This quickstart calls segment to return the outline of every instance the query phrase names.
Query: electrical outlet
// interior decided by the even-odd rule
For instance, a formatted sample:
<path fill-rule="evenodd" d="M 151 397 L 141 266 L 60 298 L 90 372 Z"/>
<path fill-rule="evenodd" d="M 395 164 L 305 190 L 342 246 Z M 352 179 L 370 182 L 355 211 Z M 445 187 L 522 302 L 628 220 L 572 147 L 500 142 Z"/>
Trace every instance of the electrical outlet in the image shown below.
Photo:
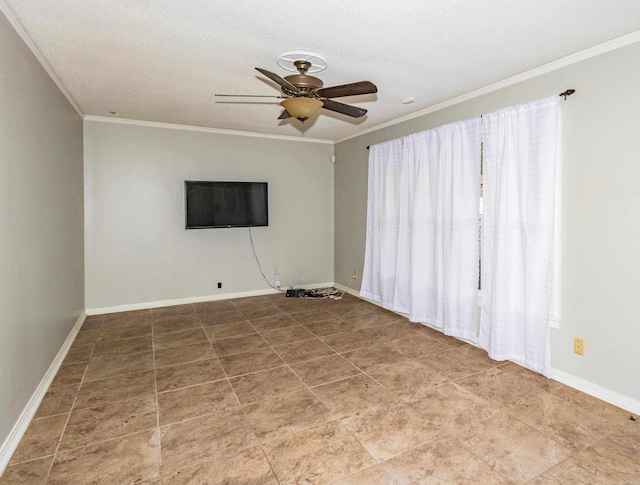
<path fill-rule="evenodd" d="M 281 285 L 281 274 L 279 273 L 274 273 L 274 285 L 279 288 Z"/>
<path fill-rule="evenodd" d="M 221 289 L 222 288 L 222 284 L 223 283 L 219 282 L 217 284 L 218 289 Z"/>
<path fill-rule="evenodd" d="M 584 339 L 578 338 L 574 338 L 574 353 L 581 355 L 584 355 Z"/>
<path fill-rule="evenodd" d="M 354 270 L 353 275 L 353 279 L 356 280 L 357 280 L 358 276 L 357 270 Z"/>

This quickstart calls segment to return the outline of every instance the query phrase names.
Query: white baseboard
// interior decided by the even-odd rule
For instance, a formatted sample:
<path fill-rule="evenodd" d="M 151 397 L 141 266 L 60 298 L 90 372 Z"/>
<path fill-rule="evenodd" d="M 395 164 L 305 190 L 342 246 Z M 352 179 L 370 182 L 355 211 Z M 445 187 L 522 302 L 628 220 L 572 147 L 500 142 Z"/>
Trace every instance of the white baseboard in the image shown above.
<path fill-rule="evenodd" d="M 551 368 L 551 378 L 561 383 L 585 393 L 637 415 L 640 415 L 640 401 L 634 399 L 581 378 L 560 370 Z"/>
<path fill-rule="evenodd" d="M 0 448 L 0 476 L 2 475 L 11 458 L 28 427 L 40 404 L 66 356 L 71 346 L 87 315 L 84 311 L 78 318 L 55 358 L 16 422 L 8 436 L 2 444 Z"/>
<path fill-rule="evenodd" d="M 211 295 L 158 301 L 154 301 L 108 307 L 87 309 L 86 315 L 97 315 L 121 312 L 164 307 L 178 305 L 230 299 L 265 295 L 278 293 L 280 291 L 271 288 L 259 290 Z M 333 283 L 317 283 L 315 284 L 299 285 L 295 288 L 312 289 L 333 286 Z M 284 287 L 281 291 L 285 291 Z"/>
<path fill-rule="evenodd" d="M 551 378 L 561 383 L 592 396 L 637 415 L 640 415 L 640 401 L 634 399 L 591 382 L 558 369 L 551 368 Z M 378 302 L 369 300 L 360 296 L 359 291 L 351 289 L 339 284 L 334 284 L 335 287 L 344 290 L 353 295 L 380 307 Z M 430 328 L 439 329 L 430 326 Z M 466 342 L 472 345 L 474 343 Z"/>

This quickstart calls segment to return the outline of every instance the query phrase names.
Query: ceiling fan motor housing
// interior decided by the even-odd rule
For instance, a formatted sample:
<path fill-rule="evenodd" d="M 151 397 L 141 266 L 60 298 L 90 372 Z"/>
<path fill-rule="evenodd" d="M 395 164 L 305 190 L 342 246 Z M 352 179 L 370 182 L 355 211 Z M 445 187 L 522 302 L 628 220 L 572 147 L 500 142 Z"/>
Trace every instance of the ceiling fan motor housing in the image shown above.
<path fill-rule="evenodd" d="M 306 74 L 311 65 L 310 61 L 299 60 L 294 62 L 295 67 L 299 70 L 299 74 L 288 75 L 284 79 L 298 88 L 302 90 L 309 91 L 320 89 L 324 86 L 323 82 L 317 77 Z"/>

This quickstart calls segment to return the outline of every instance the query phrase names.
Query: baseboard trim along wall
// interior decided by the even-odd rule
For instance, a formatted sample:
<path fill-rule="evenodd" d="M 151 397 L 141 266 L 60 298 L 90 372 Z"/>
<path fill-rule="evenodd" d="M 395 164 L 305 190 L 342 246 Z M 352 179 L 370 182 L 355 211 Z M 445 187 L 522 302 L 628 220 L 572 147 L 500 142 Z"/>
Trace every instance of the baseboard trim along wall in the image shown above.
<path fill-rule="evenodd" d="M 97 315 L 129 311 L 157 308 L 178 305 L 230 299 L 275 294 L 280 291 L 269 287 L 268 289 L 264 289 L 244 292 L 229 293 L 168 300 L 147 302 L 91 309 L 86 310 L 86 315 Z M 298 285 L 294 288 L 312 289 L 315 288 L 322 288 L 334 286 L 334 283 L 315 283 L 317 284 Z M 286 291 L 284 287 L 281 291 Z"/>
<path fill-rule="evenodd" d="M 563 371 L 553 368 L 551 370 L 551 378 L 561 383 L 620 408 L 624 409 L 636 415 L 640 415 L 640 401 L 631 398 Z M 351 289 L 339 284 L 334 284 L 334 286 L 352 295 L 378 306 L 382 306 L 377 302 L 360 297 L 359 291 Z M 439 329 L 429 326 L 435 330 L 440 331 Z M 474 343 L 466 342 L 472 345 Z M 519 365 L 521 364 L 514 362 Z"/>
<path fill-rule="evenodd" d="M 8 436 L 0 448 L 0 475 L 2 475 L 12 456 L 20 442 L 53 380 L 56 375 L 87 315 L 84 311 L 78 318 L 55 358 L 16 422 Z"/>

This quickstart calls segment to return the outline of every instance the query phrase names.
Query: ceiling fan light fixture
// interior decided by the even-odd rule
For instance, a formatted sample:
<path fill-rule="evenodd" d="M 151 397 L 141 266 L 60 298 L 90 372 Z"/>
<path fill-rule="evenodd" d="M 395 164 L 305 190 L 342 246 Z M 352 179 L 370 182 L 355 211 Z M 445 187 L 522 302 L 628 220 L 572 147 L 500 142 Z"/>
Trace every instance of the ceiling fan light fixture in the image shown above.
<path fill-rule="evenodd" d="M 315 98 L 299 97 L 286 99 L 279 104 L 292 116 L 303 122 L 316 114 L 323 105 L 323 102 Z"/>

